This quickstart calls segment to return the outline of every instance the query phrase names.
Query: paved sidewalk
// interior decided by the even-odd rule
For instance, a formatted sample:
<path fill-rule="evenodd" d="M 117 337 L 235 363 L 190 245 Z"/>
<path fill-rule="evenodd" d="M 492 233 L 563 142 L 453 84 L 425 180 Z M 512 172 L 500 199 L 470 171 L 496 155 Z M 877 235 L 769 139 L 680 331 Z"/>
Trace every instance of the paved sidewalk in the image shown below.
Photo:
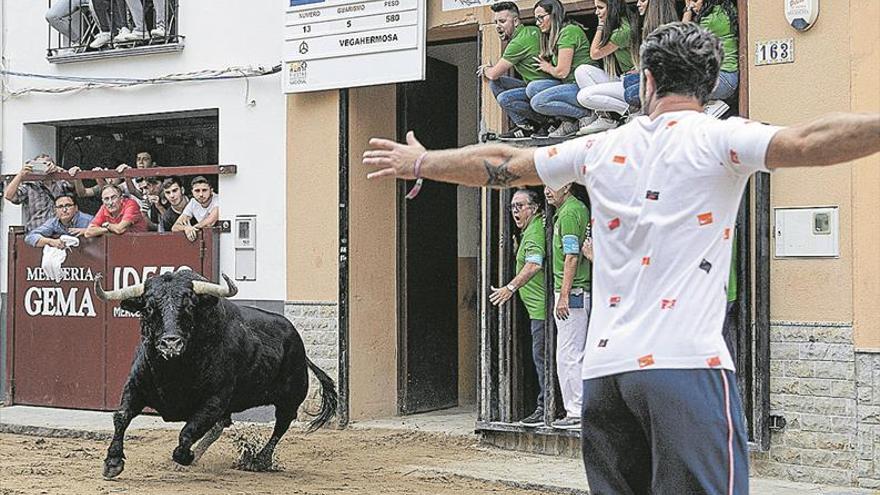
<path fill-rule="evenodd" d="M 478 462 L 470 461 L 466 463 L 439 459 L 431 465 L 412 465 L 399 467 L 405 472 L 424 476 L 443 475 L 498 482 L 522 488 L 532 488 L 555 493 L 586 495 L 584 474 L 580 460 L 496 449 L 484 447 L 485 457 Z M 112 413 L 22 406 L 0 407 L 0 432 L 17 433 L 48 436 L 99 438 L 109 438 L 112 432 Z M 473 416 L 469 409 L 454 409 L 438 413 L 353 423 L 351 428 L 372 429 L 403 429 L 477 439 L 471 423 L 466 419 Z M 749 491 L 754 495 L 857 495 L 878 494 L 876 491 L 842 487 L 833 487 L 769 479 L 751 478 Z M 142 415 L 135 419 L 129 429 L 129 433 L 136 436 L 138 431 L 153 429 L 180 429 L 183 423 L 165 423 L 159 417 Z"/>

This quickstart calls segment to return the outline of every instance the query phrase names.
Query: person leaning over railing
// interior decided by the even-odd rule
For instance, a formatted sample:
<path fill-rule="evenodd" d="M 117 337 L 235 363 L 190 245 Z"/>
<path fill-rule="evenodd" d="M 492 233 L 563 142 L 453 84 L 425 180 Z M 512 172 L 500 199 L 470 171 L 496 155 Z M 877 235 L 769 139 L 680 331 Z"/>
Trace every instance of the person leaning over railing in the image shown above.
<path fill-rule="evenodd" d="M 22 168 L 9 182 L 4 189 L 4 198 L 11 203 L 22 207 L 24 224 L 27 231 L 34 229 L 53 217 L 54 205 L 54 198 L 66 192 L 70 192 L 72 188 L 68 181 L 47 179 L 36 181 L 23 181 L 24 177 L 30 174 L 49 174 L 64 171 L 51 160 L 48 154 L 40 154 L 30 160 L 26 161 Z"/>
<path fill-rule="evenodd" d="M 189 202 L 189 198 L 186 196 L 184 187 L 179 177 L 171 177 L 164 180 L 162 184 L 162 194 L 168 205 L 159 223 L 159 232 L 171 232 L 175 223 L 184 211 Z M 192 218 L 189 222 L 192 223 Z"/>
<path fill-rule="evenodd" d="M 526 93 L 533 109 L 541 114 L 561 121 L 557 128 L 548 134 L 551 138 L 573 136 L 591 115 L 578 103 L 576 98 L 578 89 L 575 79 L 575 72 L 578 68 L 590 63 L 589 44 L 582 26 L 567 17 L 565 9 L 559 0 L 539 0 L 534 9 L 536 24 L 541 31 L 541 54 L 535 60 L 539 69 L 552 77 L 534 81 L 526 87 Z M 545 137 L 537 133 L 534 137 Z"/>
<path fill-rule="evenodd" d="M 110 233 L 120 235 L 130 232 L 148 232 L 148 222 L 141 212 L 138 203 L 134 200 L 124 196 L 120 188 L 116 185 L 108 184 L 103 187 L 101 194 L 102 205 L 85 232 L 85 238 L 99 237 Z"/>
<path fill-rule="evenodd" d="M 203 176 L 197 176 L 191 180 L 191 191 L 193 196 L 173 226 L 171 231 L 178 232 L 184 232 L 189 241 L 195 241 L 199 230 L 203 228 L 211 227 L 218 221 L 220 204 L 219 195 L 215 193 L 209 181 Z M 196 225 L 191 225 L 190 220 L 196 220 Z"/>
<path fill-rule="evenodd" d="M 77 237 L 84 234 L 88 226 L 94 217 L 86 213 L 79 211 L 74 195 L 66 191 L 55 198 L 54 205 L 55 216 L 31 231 L 25 237 L 25 243 L 31 246 L 41 248 L 48 245 L 61 249 L 66 249 L 66 244 L 56 237 L 63 235 L 69 235 Z"/>
<path fill-rule="evenodd" d="M 582 125 L 578 132 L 579 136 L 599 132 L 617 127 L 622 119 L 621 114 L 629 110 L 624 101 L 623 84 L 605 84 L 613 82 L 618 83 L 621 76 L 634 68 L 632 53 L 630 48 L 631 44 L 633 26 L 637 24 L 637 17 L 624 0 L 596 0 L 596 11 L 599 21 L 590 49 L 590 55 L 594 61 L 603 61 L 603 69 L 587 65 L 581 66 L 575 73 L 580 90 L 577 95 L 577 102 L 589 109 L 595 117 L 588 125 Z"/>

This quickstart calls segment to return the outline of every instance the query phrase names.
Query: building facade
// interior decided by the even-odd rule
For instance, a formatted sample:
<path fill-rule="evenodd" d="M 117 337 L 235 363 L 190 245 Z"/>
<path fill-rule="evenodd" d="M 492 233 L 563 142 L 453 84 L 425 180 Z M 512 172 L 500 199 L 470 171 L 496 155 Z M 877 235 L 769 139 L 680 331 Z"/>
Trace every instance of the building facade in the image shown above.
<path fill-rule="evenodd" d="M 547 430 L 524 431 L 513 426 L 527 399 L 515 384 L 526 383 L 521 334 L 512 315 L 498 312 L 486 302 L 490 286 L 497 286 L 507 269 L 503 194 L 427 183 L 417 201 L 403 200 L 407 185 L 388 181 L 368 182 L 360 158 L 370 136 L 398 137 L 413 128 L 429 148 L 475 144 L 483 133 L 503 130 L 503 117 L 486 85 L 473 76 L 477 65 L 498 60 L 501 49 L 487 6 L 447 10 L 454 1 L 428 0 L 428 79 L 425 83 L 376 86 L 282 96 L 278 76 L 126 89 L 98 89 L 67 95 L 29 95 L 5 100 L 3 108 L 3 173 L 15 173 L 22 160 L 56 144 L 46 127 L 62 121 L 212 109 L 219 114 L 218 163 L 238 164 L 238 175 L 221 179 L 224 218 L 250 214 L 258 215 L 258 280 L 240 284 L 242 299 L 270 302 L 298 327 L 315 362 L 338 380 L 342 399 L 342 423 L 456 406 L 469 410 L 489 443 L 577 455 L 577 437 Z M 756 181 L 749 192 L 749 263 L 741 276 L 750 281 L 746 342 L 751 367 L 748 373 L 753 473 L 786 479 L 880 488 L 880 306 L 880 231 L 874 212 L 880 210 L 880 156 L 821 170 L 785 170 Z M 779 125 L 792 124 L 833 111 L 880 111 L 880 8 L 873 0 L 852 0 L 842 5 L 820 2 L 822 13 L 809 31 L 798 32 L 787 23 L 782 4 L 740 1 L 740 114 Z M 95 77 L 122 74 L 138 77 L 236 65 L 275 65 L 280 55 L 282 11 L 274 4 L 241 8 L 231 3 L 180 2 L 179 33 L 186 35 L 185 48 L 177 52 L 63 64 L 50 64 L 33 33 L 45 33 L 44 8 L 3 1 L 4 68 L 15 71 Z M 836 210 L 837 254 L 825 256 L 784 255 L 776 250 L 777 219 L 785 210 L 822 207 Z M 763 42 L 791 38 L 795 52 L 792 63 L 756 66 L 756 47 Z M 595 18 L 593 1 L 565 2 L 572 13 L 587 22 Z M 221 270 L 235 271 L 232 243 L 221 241 Z M 18 211 L 6 205 L 2 215 L 3 227 L 16 223 Z M 518 2 L 525 18 L 531 18 L 531 3 Z M 11 88 L 25 83 L 7 78 Z"/>

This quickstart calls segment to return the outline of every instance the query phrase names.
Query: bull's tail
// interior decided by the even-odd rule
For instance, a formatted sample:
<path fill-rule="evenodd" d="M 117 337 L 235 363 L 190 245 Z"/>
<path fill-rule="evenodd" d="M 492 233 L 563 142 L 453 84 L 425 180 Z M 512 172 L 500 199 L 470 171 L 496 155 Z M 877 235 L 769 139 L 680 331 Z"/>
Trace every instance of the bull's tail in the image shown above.
<path fill-rule="evenodd" d="M 322 402 L 321 407 L 316 417 L 308 425 L 307 432 L 311 433 L 324 425 L 336 415 L 338 403 L 338 396 L 334 382 L 328 375 L 310 360 L 306 356 L 306 361 L 309 368 L 315 375 L 321 386 L 321 392 Z"/>

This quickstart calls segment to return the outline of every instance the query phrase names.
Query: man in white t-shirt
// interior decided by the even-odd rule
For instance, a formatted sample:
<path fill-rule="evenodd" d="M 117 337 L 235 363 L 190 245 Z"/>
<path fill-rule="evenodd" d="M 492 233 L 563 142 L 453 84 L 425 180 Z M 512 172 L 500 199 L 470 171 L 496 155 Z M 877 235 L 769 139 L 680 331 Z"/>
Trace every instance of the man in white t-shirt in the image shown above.
<path fill-rule="evenodd" d="M 190 241 L 195 241 L 199 230 L 203 228 L 212 227 L 219 218 L 219 210 L 220 204 L 219 195 L 213 192 L 212 186 L 204 176 L 197 176 L 191 180 L 192 197 L 172 227 L 172 232 L 184 232 Z M 191 225 L 190 218 L 196 221 L 195 225 Z"/>
<path fill-rule="evenodd" d="M 646 36 L 641 49 L 642 100 L 647 114 L 622 127 L 535 150 L 498 144 L 428 152 L 409 132 L 406 145 L 374 138 L 362 162 L 380 169 L 367 177 L 423 178 L 474 186 L 507 187 L 544 183 L 554 189 L 573 181 L 586 185 L 592 205 L 594 267 L 592 312 L 584 359 L 582 450 L 592 493 L 748 493 L 747 443 L 732 361 L 721 333 L 736 211 L 747 180 L 752 173 L 786 167 L 821 166 L 849 161 L 880 151 L 880 114 L 835 114 L 789 128 L 772 127 L 737 118 L 721 121 L 702 113 L 703 106 L 716 81 L 723 53 L 718 39 L 695 24 L 672 23 Z"/>

